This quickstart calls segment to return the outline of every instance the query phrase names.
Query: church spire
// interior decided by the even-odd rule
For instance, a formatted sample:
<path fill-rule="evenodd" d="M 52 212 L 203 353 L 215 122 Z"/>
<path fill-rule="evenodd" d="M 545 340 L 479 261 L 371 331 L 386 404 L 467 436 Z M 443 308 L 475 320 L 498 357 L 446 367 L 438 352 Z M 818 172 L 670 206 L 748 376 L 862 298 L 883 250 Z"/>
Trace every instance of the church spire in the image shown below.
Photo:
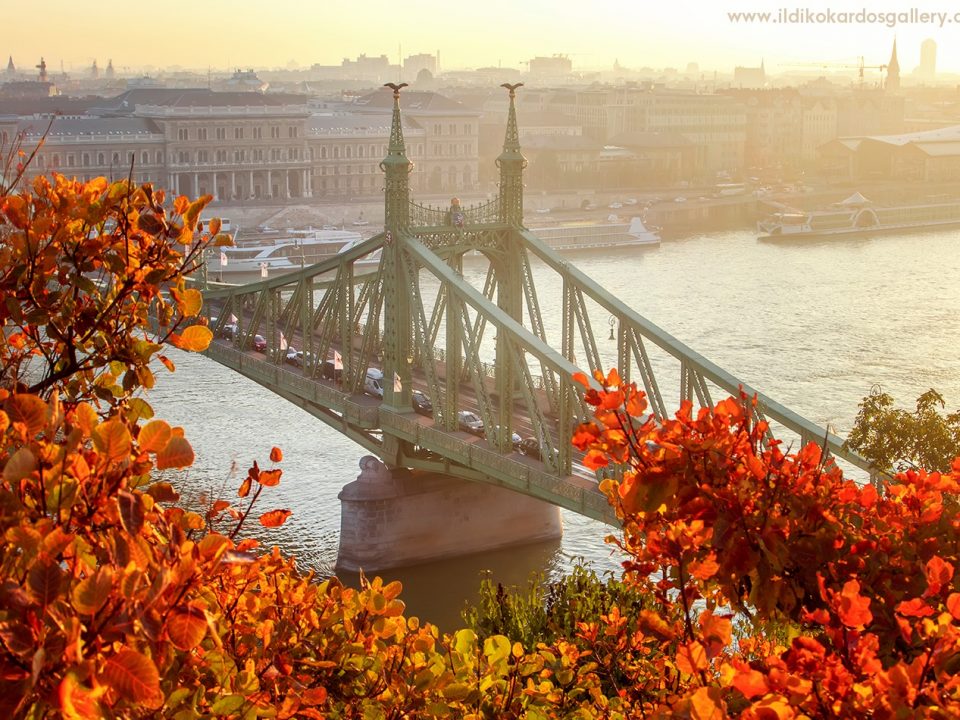
<path fill-rule="evenodd" d="M 11 75 L 15 74 L 16 70 L 12 57 L 10 54 L 8 61 L 7 69 L 6 70 L 7 74 Z"/>
<path fill-rule="evenodd" d="M 895 37 L 893 44 L 891 57 L 887 67 L 887 72 L 886 89 L 890 91 L 895 91 L 900 89 L 900 68 L 897 56 L 897 46 Z"/>

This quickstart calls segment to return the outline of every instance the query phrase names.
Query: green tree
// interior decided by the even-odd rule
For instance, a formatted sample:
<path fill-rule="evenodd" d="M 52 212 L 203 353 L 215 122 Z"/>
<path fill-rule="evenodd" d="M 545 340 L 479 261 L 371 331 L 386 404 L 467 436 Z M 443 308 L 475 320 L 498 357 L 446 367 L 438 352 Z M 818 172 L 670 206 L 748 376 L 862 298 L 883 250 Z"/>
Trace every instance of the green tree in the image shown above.
<path fill-rule="evenodd" d="M 860 402 L 857 418 L 844 446 L 863 455 L 879 469 L 886 471 L 900 471 L 912 468 L 922 468 L 944 472 L 949 471 L 953 460 L 960 455 L 960 411 L 944 414 L 945 402 L 941 394 L 931 388 L 917 399 L 914 413 L 895 406 L 894 398 L 876 385 L 871 393 Z"/>

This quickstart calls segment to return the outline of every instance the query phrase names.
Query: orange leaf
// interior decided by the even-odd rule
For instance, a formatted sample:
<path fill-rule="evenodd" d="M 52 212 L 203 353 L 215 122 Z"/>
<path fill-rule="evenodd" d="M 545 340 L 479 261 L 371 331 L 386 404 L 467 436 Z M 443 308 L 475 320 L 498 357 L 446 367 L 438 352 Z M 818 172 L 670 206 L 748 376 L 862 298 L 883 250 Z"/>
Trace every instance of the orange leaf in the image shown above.
<path fill-rule="evenodd" d="M 697 640 L 692 642 L 679 646 L 676 656 L 676 664 L 678 669 L 687 674 L 694 674 L 707 669 L 709 665 L 704 647 Z"/>
<path fill-rule="evenodd" d="M 185 438 L 178 436 L 173 436 L 162 451 L 158 452 L 156 458 L 156 466 L 159 470 L 171 468 L 181 468 L 191 466 L 194 460 L 194 453 L 191 445 Z"/>
<path fill-rule="evenodd" d="M 88 720 L 102 717 L 101 710 L 95 698 L 94 692 L 80 685 L 72 672 L 64 677 L 59 686 L 59 697 L 62 716 L 65 720 Z"/>
<path fill-rule="evenodd" d="M 749 668 L 737 672 L 732 681 L 733 686 L 749 700 L 759 695 L 764 695 L 770 691 L 766 676 L 758 671 Z"/>
<path fill-rule="evenodd" d="M 26 427 L 28 436 L 36 435 L 46 426 L 48 409 L 47 404 L 40 398 L 34 395 L 26 394 L 14 394 L 8 401 L 5 408 L 11 423 L 22 422 Z"/>
<path fill-rule="evenodd" d="M 159 708 L 163 702 L 163 696 L 160 690 L 158 670 L 151 659 L 133 650 L 125 649 L 107 659 L 102 672 L 102 680 L 124 698 L 135 704 L 141 704 L 150 709 Z"/>
<path fill-rule="evenodd" d="M 200 325 L 193 325 L 186 328 L 182 334 L 171 333 L 170 342 L 177 347 L 183 350 L 197 352 L 201 352 L 206 350 L 213 338 L 212 332 L 207 327 Z"/>
<path fill-rule="evenodd" d="M 20 447 L 9 459 L 3 469 L 3 479 L 10 483 L 15 483 L 26 477 L 30 476 L 37 468 L 37 462 L 33 453 L 27 447 Z"/>
<path fill-rule="evenodd" d="M 590 450 L 585 456 L 583 462 L 584 466 L 592 470 L 596 470 L 609 464 L 607 457 L 602 452 L 595 450 Z"/>
<path fill-rule="evenodd" d="M 72 594 L 73 606 L 79 614 L 95 615 L 105 602 L 112 588 L 113 572 L 109 568 L 103 567 L 94 574 L 86 578 L 74 587 Z"/>
<path fill-rule="evenodd" d="M 700 687 L 690 698 L 690 716 L 692 720 L 721 720 L 726 717 L 721 696 L 722 690 L 717 687 Z"/>
<path fill-rule="evenodd" d="M 857 580 L 851 580 L 844 584 L 840 597 L 840 602 L 838 610 L 839 619 L 847 627 L 859 629 L 872 621 L 873 617 L 869 609 L 870 599 L 859 595 L 860 585 Z"/>
<path fill-rule="evenodd" d="M 244 480 L 241 485 L 238 491 L 238 496 L 242 498 L 246 497 L 249 493 L 251 486 L 252 482 L 252 478 L 248 475 Z"/>
<path fill-rule="evenodd" d="M 319 705 L 324 703 L 327 698 L 327 692 L 324 687 L 320 686 L 305 691 L 301 696 L 302 702 L 307 705 Z"/>
<path fill-rule="evenodd" d="M 960 620 L 960 593 L 953 593 L 947 598 L 946 605 L 947 608 L 955 620 Z"/>
<path fill-rule="evenodd" d="M 263 514 L 259 517 L 260 524 L 265 527 L 278 527 L 284 524 L 289 516 L 292 515 L 292 511 L 280 509 L 267 512 Z"/>
<path fill-rule="evenodd" d="M 159 355 L 158 360 L 166 367 L 169 372 L 175 372 L 175 366 L 173 362 L 163 355 Z"/>
<path fill-rule="evenodd" d="M 277 447 L 273 447 L 270 452 L 270 460 L 273 462 L 281 462 L 283 458 L 283 454 L 281 449 Z"/>
<path fill-rule="evenodd" d="M 117 461 L 129 456 L 131 449 L 131 438 L 129 430 L 124 423 L 117 419 L 111 419 L 97 426 L 93 431 L 93 439 L 96 447 L 109 461 Z"/>
<path fill-rule="evenodd" d="M 172 435 L 171 429 L 168 423 L 162 420 L 153 420 L 139 430 L 138 443 L 142 451 L 147 452 L 158 452 L 166 446 Z"/>
<path fill-rule="evenodd" d="M 189 607 L 181 609 L 174 610 L 166 620 L 166 629 L 169 637 L 174 646 L 181 650 L 188 651 L 198 646 L 206 635 L 207 623 L 205 615 L 200 609 L 193 607 Z"/>
<path fill-rule="evenodd" d="M 589 389 L 591 385 L 589 380 L 587 376 L 582 372 L 577 372 L 572 375 L 572 380 L 580 384 L 586 388 Z"/>
<path fill-rule="evenodd" d="M 278 485 L 282 474 L 282 470 L 276 469 L 275 470 L 261 471 L 259 474 L 258 481 L 262 486 L 272 487 Z"/>

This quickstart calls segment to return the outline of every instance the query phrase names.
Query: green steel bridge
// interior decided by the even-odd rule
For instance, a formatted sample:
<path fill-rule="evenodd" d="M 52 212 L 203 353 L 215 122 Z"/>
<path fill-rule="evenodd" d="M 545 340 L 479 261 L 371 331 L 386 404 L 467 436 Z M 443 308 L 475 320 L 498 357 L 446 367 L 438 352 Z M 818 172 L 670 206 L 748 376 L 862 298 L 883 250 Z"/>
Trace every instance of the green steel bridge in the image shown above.
<path fill-rule="evenodd" d="M 757 414 L 803 444 L 816 440 L 834 454 L 868 471 L 866 460 L 842 448 L 842 439 L 786 408 L 702 356 L 636 312 L 542 242 L 523 226 L 523 173 L 526 163 L 520 147 L 515 107 L 516 86 L 504 85 L 510 96 L 504 147 L 497 160 L 500 178 L 498 197 L 475 206 L 429 207 L 411 200 L 408 176 L 413 166 L 406 156 L 400 118 L 400 86 L 392 85 L 394 103 L 388 154 L 380 165 L 385 175 L 385 231 L 328 260 L 287 275 L 241 286 L 205 285 L 205 304 L 216 338 L 206 355 L 301 407 L 378 456 L 388 467 L 418 469 L 505 487 L 612 524 L 617 519 L 597 487 L 597 477 L 580 465 L 570 439 L 574 426 L 588 417 L 580 386 L 571 375 L 604 367 L 594 329 L 609 326 L 621 379 L 637 381 L 647 393 L 651 412 L 660 419 L 673 412 L 680 398 L 705 406 L 742 390 L 758 396 Z M 548 337 L 531 262 L 555 274 L 562 289 L 560 337 Z M 257 333 L 267 338 L 268 348 L 280 348 L 282 338 L 305 353 L 302 369 L 287 364 L 284 352 L 255 352 L 251 342 Z M 480 258 L 488 268 L 482 290 L 463 279 L 464 256 Z M 458 411 L 471 409 L 483 420 L 485 438 L 458 430 Z M 535 438 L 541 448 L 539 458 L 515 452 L 512 432 Z M 368 367 L 382 370 L 383 400 L 363 393 Z M 413 413 L 410 396 L 417 389 L 432 399 L 432 418 Z M 221 333 L 232 315 L 238 331 L 228 340 Z M 482 350 L 493 352 L 493 363 L 481 362 Z M 337 378 L 330 377 L 335 357 Z"/>

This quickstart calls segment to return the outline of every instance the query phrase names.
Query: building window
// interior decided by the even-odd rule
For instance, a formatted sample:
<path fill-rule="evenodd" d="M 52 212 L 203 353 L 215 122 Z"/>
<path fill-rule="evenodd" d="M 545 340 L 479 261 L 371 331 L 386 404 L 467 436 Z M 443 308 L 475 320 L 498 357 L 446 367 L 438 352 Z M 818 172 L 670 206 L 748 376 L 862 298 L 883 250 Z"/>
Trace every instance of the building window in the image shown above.
<path fill-rule="evenodd" d="M 104 166 L 105 164 L 105 157 L 104 153 L 99 153 L 97 162 L 98 166 Z"/>
<path fill-rule="evenodd" d="M 83 153 L 82 156 L 82 165 L 85 167 L 90 165 L 90 157 L 88 153 Z"/>
<path fill-rule="evenodd" d="M 59 154 L 54 154 L 52 157 L 52 167 L 57 169 L 60 165 L 60 158 Z"/>
<path fill-rule="evenodd" d="M 227 160 L 227 150 L 218 150 L 216 154 L 216 161 L 219 163 L 225 163 Z"/>
<path fill-rule="evenodd" d="M 66 162 L 68 167 L 73 167 L 74 165 L 75 158 L 73 154 L 68 154 L 66 157 Z"/>
<path fill-rule="evenodd" d="M 434 132 L 433 134 L 438 136 L 442 134 L 442 127 L 439 123 L 435 123 L 437 124 L 434 124 Z"/>
<path fill-rule="evenodd" d="M 297 138 L 298 136 L 298 128 L 295 126 L 290 126 L 288 129 L 288 134 L 290 138 Z"/>
<path fill-rule="evenodd" d="M 117 166 L 120 164 L 120 153 L 118 152 L 114 152 L 112 158 L 112 165 Z"/>
<path fill-rule="evenodd" d="M 339 159 L 340 155 L 339 149 L 340 150 L 339 146 L 335 146 L 333 149 L 333 158 L 335 159 Z"/>
<path fill-rule="evenodd" d="M 189 130 L 185 128 L 179 128 L 178 131 L 178 140 L 183 141 L 189 140 Z"/>
<path fill-rule="evenodd" d="M 472 132 L 472 125 L 468 123 L 464 125 L 464 134 L 468 135 L 473 133 Z"/>
<path fill-rule="evenodd" d="M 199 128 L 197 131 L 198 140 L 203 141 L 207 140 L 207 128 Z"/>
<path fill-rule="evenodd" d="M 358 146 L 357 151 L 357 157 L 359 158 L 363 158 L 364 156 L 364 150 L 363 146 Z"/>
<path fill-rule="evenodd" d="M 256 139 L 262 139 L 262 128 L 260 127 L 256 127 L 254 128 L 253 129 L 253 138 Z"/>
<path fill-rule="evenodd" d="M 243 139 L 244 135 L 244 129 L 241 127 L 238 127 L 234 128 L 234 138 L 237 139 Z"/>
<path fill-rule="evenodd" d="M 279 139 L 280 137 L 280 128 L 275 126 L 270 128 L 271 132 L 271 138 L 274 139 Z"/>
<path fill-rule="evenodd" d="M 190 160 L 190 156 L 188 152 L 184 151 L 179 151 L 179 163 L 184 164 L 189 164 Z M 102 154 L 101 157 L 102 159 Z"/>
<path fill-rule="evenodd" d="M 155 154 L 155 164 L 159 166 L 160 165 L 162 165 L 162 160 L 163 156 L 161 151 L 157 151 Z"/>
<path fill-rule="evenodd" d="M 347 158 L 351 158 L 352 156 L 352 150 L 351 146 L 346 146 L 345 149 L 345 157 Z"/>
<path fill-rule="evenodd" d="M 147 151 L 143 151 L 141 155 L 141 165 L 144 166 L 148 164 L 149 164 L 149 156 Z"/>
<path fill-rule="evenodd" d="M 456 124 L 451 123 L 449 126 L 449 134 L 452 135 L 456 135 Z"/>
<path fill-rule="evenodd" d="M 238 150 L 234 152 L 234 162 L 244 162 L 244 150 Z"/>
<path fill-rule="evenodd" d="M 216 140 L 226 140 L 226 128 L 218 127 L 216 130 Z"/>
<path fill-rule="evenodd" d="M 327 157 L 327 150 L 326 146 L 322 146 L 320 150 L 320 155 L 321 159 L 326 159 Z"/>
<path fill-rule="evenodd" d="M 197 154 L 197 158 L 199 163 L 208 163 L 208 154 L 206 150 L 200 150 Z"/>

